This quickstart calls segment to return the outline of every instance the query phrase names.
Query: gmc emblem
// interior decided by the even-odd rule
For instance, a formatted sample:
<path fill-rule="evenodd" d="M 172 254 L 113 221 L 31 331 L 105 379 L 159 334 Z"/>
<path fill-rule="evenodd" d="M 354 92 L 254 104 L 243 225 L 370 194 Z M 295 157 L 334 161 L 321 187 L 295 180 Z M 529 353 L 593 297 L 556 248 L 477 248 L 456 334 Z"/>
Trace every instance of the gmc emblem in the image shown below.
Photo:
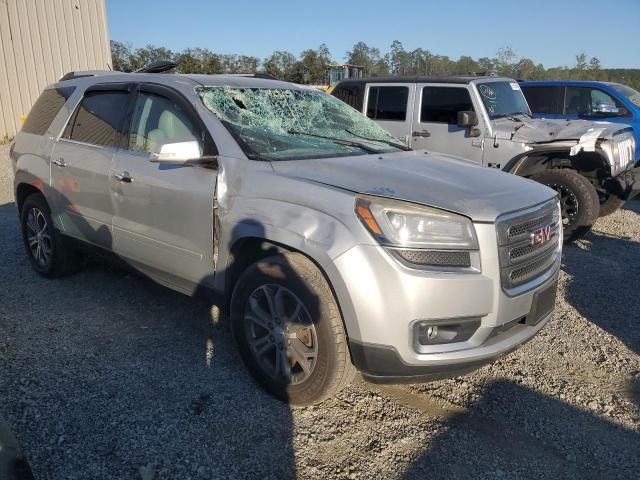
<path fill-rule="evenodd" d="M 531 234 L 531 246 L 537 246 L 541 245 L 545 243 L 551 239 L 552 233 L 553 223 L 550 223 L 540 228 L 535 230 Z"/>

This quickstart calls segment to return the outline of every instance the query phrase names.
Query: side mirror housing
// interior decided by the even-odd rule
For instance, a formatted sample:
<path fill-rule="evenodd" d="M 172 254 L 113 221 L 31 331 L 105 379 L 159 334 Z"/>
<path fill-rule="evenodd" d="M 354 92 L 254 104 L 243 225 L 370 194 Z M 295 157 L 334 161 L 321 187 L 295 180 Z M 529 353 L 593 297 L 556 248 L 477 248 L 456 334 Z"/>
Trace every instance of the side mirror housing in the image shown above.
<path fill-rule="evenodd" d="M 459 111 L 457 119 L 457 125 L 462 128 L 472 127 L 478 124 L 478 119 L 477 114 L 473 111 Z"/>
<path fill-rule="evenodd" d="M 620 114 L 620 110 L 614 105 L 605 103 L 601 103 L 596 105 L 593 109 L 592 113 L 596 115 L 609 116 L 617 116 Z"/>
<path fill-rule="evenodd" d="M 203 156 L 201 150 L 200 143 L 196 140 L 185 141 L 169 143 L 162 143 L 158 145 L 154 152 L 150 153 L 150 161 L 156 163 L 176 165 L 185 165 L 210 164 L 216 162 L 216 157 L 212 156 Z"/>

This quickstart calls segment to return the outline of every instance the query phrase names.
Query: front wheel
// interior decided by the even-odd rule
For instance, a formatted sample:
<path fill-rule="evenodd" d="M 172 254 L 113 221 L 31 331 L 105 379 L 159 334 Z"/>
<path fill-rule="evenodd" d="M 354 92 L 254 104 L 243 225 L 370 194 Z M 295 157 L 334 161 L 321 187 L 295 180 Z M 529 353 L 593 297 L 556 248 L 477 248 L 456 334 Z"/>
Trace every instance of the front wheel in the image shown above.
<path fill-rule="evenodd" d="M 535 174 L 530 178 L 557 191 L 560 199 L 564 232 L 564 238 L 566 243 L 576 240 L 586 234 L 599 217 L 600 209 L 599 198 L 597 192 L 591 183 L 577 171 L 569 169 L 552 169 Z"/>
<path fill-rule="evenodd" d="M 341 316 L 332 292 L 322 274 L 314 264 L 301 254 L 290 253 L 274 256 L 256 262 L 242 274 L 235 286 L 231 302 L 231 318 L 233 335 L 244 363 L 257 382 L 271 394 L 289 403 L 299 405 L 317 404 L 338 392 L 352 380 L 355 370 L 351 362 Z"/>

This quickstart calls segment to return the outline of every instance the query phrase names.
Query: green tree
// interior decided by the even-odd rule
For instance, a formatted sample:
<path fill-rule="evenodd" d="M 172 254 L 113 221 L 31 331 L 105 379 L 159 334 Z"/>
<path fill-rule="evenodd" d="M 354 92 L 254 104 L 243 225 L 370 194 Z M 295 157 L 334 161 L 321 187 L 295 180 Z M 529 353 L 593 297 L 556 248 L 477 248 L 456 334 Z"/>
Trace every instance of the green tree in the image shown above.
<path fill-rule="evenodd" d="M 328 49 L 324 43 L 317 50 L 309 49 L 302 52 L 300 60 L 303 70 L 303 74 L 302 83 L 313 84 L 323 84 L 327 83 L 327 73 L 329 65 L 333 63 Z"/>
<path fill-rule="evenodd" d="M 389 75 L 389 67 L 382 57 L 378 48 L 370 47 L 365 43 L 360 41 L 355 44 L 351 51 L 346 52 L 345 59 L 347 63 L 364 67 L 364 76 L 372 76 Z"/>
<path fill-rule="evenodd" d="M 136 49 L 131 58 L 130 65 L 133 71 L 140 69 L 155 61 L 163 60 L 170 61 L 174 61 L 175 55 L 169 49 L 162 47 L 157 47 L 153 45 L 148 45 L 144 47 Z"/>
<path fill-rule="evenodd" d="M 410 66 L 410 56 L 405 50 L 402 43 L 398 40 L 394 40 L 391 45 L 389 56 L 390 67 L 392 73 L 398 75 L 402 75 L 406 74 Z"/>
<path fill-rule="evenodd" d="M 479 70 L 479 63 L 475 61 L 472 57 L 468 56 L 461 56 L 455 64 L 453 73 L 461 75 L 468 75 L 473 74 Z"/>
<path fill-rule="evenodd" d="M 497 53 L 496 64 L 496 72 L 498 75 L 511 77 L 514 76 L 514 65 L 516 61 L 517 57 L 516 53 L 509 46 L 505 46 L 507 47 L 500 48 Z"/>
<path fill-rule="evenodd" d="M 294 74 L 294 67 L 297 62 L 295 55 L 289 52 L 283 51 L 275 51 L 263 61 L 264 72 L 279 79 L 287 81 L 298 81 Z"/>
<path fill-rule="evenodd" d="M 131 65 L 131 58 L 132 56 L 131 45 L 111 40 L 110 44 L 111 48 L 112 60 L 111 68 L 116 71 L 129 72 L 132 70 Z"/>

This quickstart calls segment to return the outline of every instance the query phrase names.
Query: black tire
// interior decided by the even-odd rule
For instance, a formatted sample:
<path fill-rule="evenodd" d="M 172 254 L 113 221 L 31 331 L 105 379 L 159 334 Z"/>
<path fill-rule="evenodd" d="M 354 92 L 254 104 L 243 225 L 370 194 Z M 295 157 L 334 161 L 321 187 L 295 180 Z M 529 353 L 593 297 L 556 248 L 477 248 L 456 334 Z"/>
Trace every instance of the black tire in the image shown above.
<path fill-rule="evenodd" d="M 600 215 L 601 217 L 609 215 L 615 212 L 621 208 L 625 203 L 625 201 L 618 197 L 614 195 L 610 195 L 605 201 L 600 204 Z"/>
<path fill-rule="evenodd" d="M 260 260 L 246 269 L 237 282 L 232 295 L 230 316 L 233 335 L 244 363 L 257 382 L 271 394 L 282 400 L 295 405 L 308 405 L 317 404 L 334 395 L 350 383 L 356 372 L 351 361 L 341 315 L 332 292 L 323 275 L 309 259 L 298 253 L 287 253 Z M 280 365 L 288 365 L 289 377 L 278 366 L 278 355 L 289 361 Z M 310 355 L 304 362 L 297 362 L 299 348 Z M 273 321 L 263 326 L 265 315 Z M 281 312 L 289 310 L 282 320 L 277 312 Z M 279 311 L 274 303 L 280 303 L 282 307 Z M 309 353 L 315 349 L 315 356 Z M 297 305 L 303 306 L 296 310 Z"/>
<path fill-rule="evenodd" d="M 71 250 L 65 245 L 61 236 L 54 227 L 49 206 L 43 196 L 37 192 L 28 196 L 23 203 L 20 215 L 23 242 L 32 268 L 41 276 L 51 278 L 63 276 L 75 270 L 79 262 L 77 253 Z M 32 242 L 35 236 L 38 246 L 32 248 Z M 41 229 L 40 235 L 36 234 L 35 229 Z"/>
<path fill-rule="evenodd" d="M 552 169 L 535 174 L 531 178 L 556 190 L 560 196 L 564 227 L 564 239 L 565 243 L 574 241 L 588 233 L 592 226 L 599 217 L 600 207 L 598 194 L 592 184 L 583 176 L 575 170 L 567 169 Z"/>

